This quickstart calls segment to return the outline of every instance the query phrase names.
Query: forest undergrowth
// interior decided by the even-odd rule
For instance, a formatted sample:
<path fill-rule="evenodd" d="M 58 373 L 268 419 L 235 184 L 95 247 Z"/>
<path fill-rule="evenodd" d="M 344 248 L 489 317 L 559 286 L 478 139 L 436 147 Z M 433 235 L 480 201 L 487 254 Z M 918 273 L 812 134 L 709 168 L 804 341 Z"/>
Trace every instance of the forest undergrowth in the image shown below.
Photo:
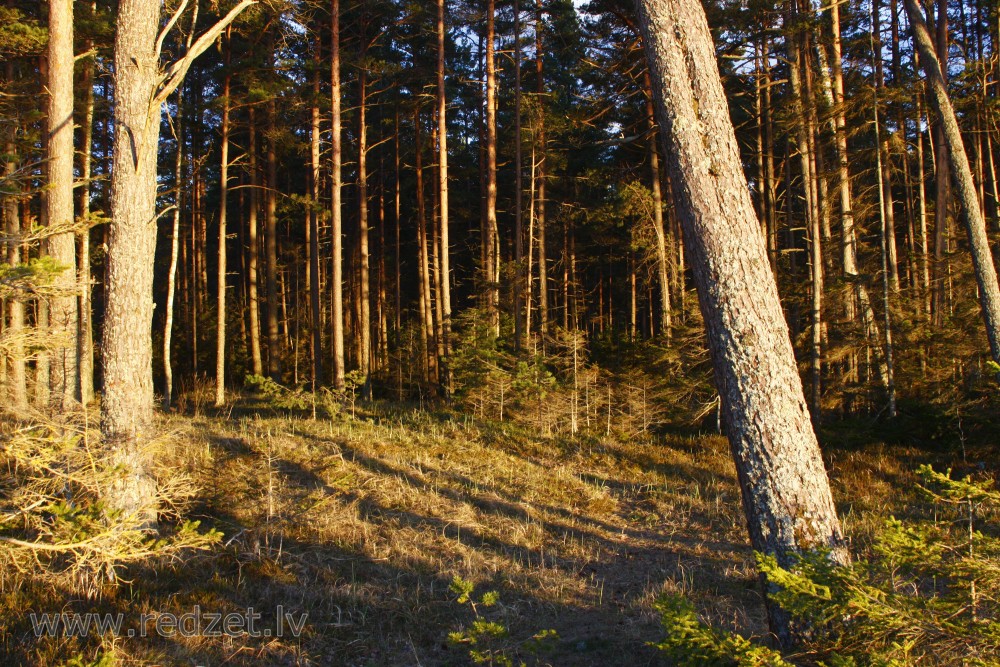
<path fill-rule="evenodd" d="M 651 643 L 663 636 L 656 604 L 666 594 L 682 594 L 712 626 L 756 638 L 766 634 L 766 614 L 726 439 L 716 434 L 664 433 L 628 437 L 592 435 L 542 437 L 534 428 L 397 403 L 357 403 L 344 410 L 280 408 L 259 394 L 245 396 L 221 412 L 206 411 L 194 395 L 158 423 L 172 481 L 182 479 L 185 499 L 161 523 L 216 537 L 187 544 L 118 567 L 114 583 L 106 577 L 67 576 L 53 559 L 15 562 L 16 548 L 5 545 L 0 611 L 3 627 L 0 661 L 6 664 L 87 665 L 189 664 L 266 665 L 400 665 L 469 664 L 469 631 L 479 619 L 494 625 L 486 658 L 494 664 L 670 664 Z M 926 417 L 911 429 L 922 436 L 909 444 L 885 444 L 876 428 L 831 424 L 826 430 L 825 457 L 844 526 L 857 545 L 864 544 L 887 516 L 907 517 L 919 464 L 963 461 L 970 470 L 994 464 L 980 425 L 941 420 L 935 434 Z M 250 607 L 262 615 L 257 628 L 276 628 L 276 613 L 307 614 L 301 636 L 193 636 L 156 636 L 154 619 L 168 614 L 243 613 Z M 87 637 L 35 636 L 31 613 L 122 614 L 121 632 L 90 632 Z M 460 603 L 454 581 L 495 595 L 495 603 L 474 609 Z M 8 414 L 3 423 L 6 438 L 28 428 Z M 8 482 L 19 472 L 8 459 Z M 532 641 L 543 630 L 546 642 Z M 140 622 L 149 636 L 138 637 Z"/>

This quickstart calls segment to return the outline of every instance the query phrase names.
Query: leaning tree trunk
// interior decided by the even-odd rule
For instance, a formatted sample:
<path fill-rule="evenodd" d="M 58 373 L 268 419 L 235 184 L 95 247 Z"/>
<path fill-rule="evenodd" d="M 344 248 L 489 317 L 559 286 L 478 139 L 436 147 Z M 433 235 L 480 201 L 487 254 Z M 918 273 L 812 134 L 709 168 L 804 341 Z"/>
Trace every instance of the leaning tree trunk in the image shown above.
<path fill-rule="evenodd" d="M 835 561 L 844 562 L 848 558 L 816 436 L 813 431 L 787 327 L 742 166 L 704 10 L 696 0 L 640 0 L 640 19 L 674 196 L 706 326 L 715 375 L 740 483 L 753 547 L 787 565 L 801 549 L 830 548 Z M 791 639 L 787 615 L 773 607 L 770 616 L 772 629 L 784 643 Z"/>
<path fill-rule="evenodd" d="M 990 250 L 985 221 L 979 202 L 973 177 L 955 112 L 950 100 L 937 55 L 922 13 L 915 0 L 904 0 L 915 42 L 931 94 L 931 101 L 938 115 L 949 157 L 954 182 L 962 207 L 963 219 L 968 237 L 990 349 L 994 361 L 1000 364 L 1000 286 Z"/>
<path fill-rule="evenodd" d="M 54 408 L 64 410 L 79 401 L 78 362 L 76 344 L 78 311 L 76 289 L 76 258 L 75 235 L 71 227 L 74 221 L 73 183 L 74 177 L 73 102 L 74 53 L 73 48 L 73 0 L 49 0 L 48 91 L 48 187 L 46 199 L 48 225 L 60 230 L 48 238 L 48 255 L 63 268 L 55 277 L 54 284 L 60 291 L 50 300 L 49 319 L 52 348 L 50 355 L 50 399 Z"/>

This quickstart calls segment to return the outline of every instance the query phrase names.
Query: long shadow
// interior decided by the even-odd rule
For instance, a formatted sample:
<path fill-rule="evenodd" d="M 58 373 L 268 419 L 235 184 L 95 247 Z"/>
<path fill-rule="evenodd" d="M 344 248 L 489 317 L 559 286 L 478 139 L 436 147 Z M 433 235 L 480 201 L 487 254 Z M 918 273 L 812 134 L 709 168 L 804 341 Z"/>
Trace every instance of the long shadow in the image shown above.
<path fill-rule="evenodd" d="M 354 507 L 360 518 L 383 536 L 402 526 L 437 534 L 471 549 L 527 566 L 518 575 L 500 570 L 477 591 L 498 590 L 503 604 L 485 613 L 509 626 L 513 635 L 527 637 L 541 629 L 554 626 L 561 635 L 554 655 L 541 659 L 558 665 L 665 664 L 658 651 L 644 644 L 661 636 L 656 620 L 635 608 L 651 582 L 683 578 L 692 567 L 721 572 L 726 559 L 686 555 L 677 549 L 684 540 L 607 523 L 561 507 L 525 503 L 497 488 L 485 494 L 463 492 L 477 487 L 473 480 L 456 473 L 429 467 L 426 474 L 398 467 L 339 441 L 312 438 L 377 477 L 396 478 L 416 488 L 428 488 L 452 502 L 470 505 L 481 513 L 537 525 L 551 536 L 567 534 L 598 544 L 609 557 L 590 561 L 545 551 L 544 564 L 569 580 L 604 582 L 602 603 L 554 603 L 530 590 L 543 552 L 415 510 L 387 507 L 370 496 L 330 485 L 321 467 L 311 468 L 285 457 L 268 457 L 245 440 L 204 433 L 214 449 L 214 465 L 221 481 L 207 485 L 194 510 L 195 517 L 225 533 L 224 546 L 213 554 L 132 570 L 133 586 L 108 601 L 108 608 L 130 614 L 149 609 L 183 613 L 198 605 L 205 611 L 239 612 L 251 606 L 262 614 L 259 627 L 274 628 L 276 607 L 309 614 L 304 636 L 280 641 L 239 636 L 227 642 L 154 636 L 133 645 L 142 662 L 244 665 L 467 664 L 466 650 L 445 647 L 446 632 L 472 621 L 469 608 L 455 604 L 444 572 L 398 558 L 380 559 L 366 553 L 364 542 L 344 544 L 326 541 L 304 524 L 299 502 L 312 495 L 331 496 L 344 507 Z M 278 480 L 283 501 L 269 521 L 262 505 L 259 482 L 267 465 Z M 649 541 L 653 547 L 635 549 L 614 535 Z M 448 568 L 463 571 L 462 556 L 449 552 Z M 729 594 L 748 605 L 737 577 Z M 253 467 L 256 476 L 240 481 L 242 466 Z M 733 550 L 733 544 L 706 544 L 710 549 Z M 437 475 L 460 488 L 435 485 Z M 567 521 L 541 519 L 536 514 L 543 512 Z M 595 478 L 590 483 L 612 484 Z"/>

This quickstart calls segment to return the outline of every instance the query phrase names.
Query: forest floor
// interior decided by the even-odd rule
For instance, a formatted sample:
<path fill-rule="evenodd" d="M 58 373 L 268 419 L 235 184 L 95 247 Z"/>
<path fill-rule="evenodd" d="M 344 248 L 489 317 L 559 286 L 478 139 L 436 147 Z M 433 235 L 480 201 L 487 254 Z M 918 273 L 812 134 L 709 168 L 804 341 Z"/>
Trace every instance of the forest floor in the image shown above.
<path fill-rule="evenodd" d="M 1 611 L 8 664 L 60 664 L 69 656 L 114 655 L 112 664 L 213 665 L 469 665 L 469 649 L 492 649 L 497 662 L 563 665 L 663 665 L 653 643 L 663 635 L 652 603 L 663 592 L 683 592 L 712 624 L 756 636 L 766 632 L 766 619 L 726 439 L 716 435 L 659 435 L 654 438 L 546 438 L 515 424 L 482 423 L 456 415 L 379 403 L 333 419 L 284 414 L 244 399 L 226 414 L 166 416 L 162 424 L 178 460 L 201 488 L 190 516 L 225 535 L 215 551 L 130 574 L 130 582 L 97 600 L 69 599 L 59 589 L 32 590 L 5 582 Z M 824 451 L 846 531 L 862 540 L 879 518 L 904 511 L 917 464 L 953 459 L 956 453 L 843 439 Z M 262 615 L 257 628 L 275 628 L 278 605 L 286 612 L 308 614 L 301 637 L 267 637 L 33 638 L 28 611 L 122 612 L 127 628 L 142 613 L 242 612 L 250 606 Z M 449 633 L 469 629 L 477 615 L 506 627 L 506 635 L 475 645 L 449 643 Z M 490 590 L 500 595 L 493 606 L 459 604 L 450 586 L 456 574 L 475 585 L 474 601 Z M 532 635 L 552 628 L 558 635 L 533 650 Z"/>

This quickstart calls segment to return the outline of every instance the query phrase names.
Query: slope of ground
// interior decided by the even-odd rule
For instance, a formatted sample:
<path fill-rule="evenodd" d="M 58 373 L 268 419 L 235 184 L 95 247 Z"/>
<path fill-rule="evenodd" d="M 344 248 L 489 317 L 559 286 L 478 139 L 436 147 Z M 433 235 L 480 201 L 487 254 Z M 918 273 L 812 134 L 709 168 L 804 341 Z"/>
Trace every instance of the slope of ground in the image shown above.
<path fill-rule="evenodd" d="M 384 405 L 329 420 L 285 415 L 245 402 L 228 415 L 166 418 L 177 459 L 199 481 L 201 492 L 193 517 L 225 534 L 215 552 L 129 575 L 130 582 L 98 601 L 69 600 L 59 590 L 39 591 L 7 581 L 4 593 L 7 639 L 2 647 L 11 659 L 53 665 L 68 655 L 112 655 L 116 664 L 292 665 L 412 665 L 469 664 L 469 649 L 493 649 L 496 657 L 550 665 L 661 664 L 663 660 L 645 643 L 661 636 L 652 603 L 661 592 L 684 592 L 713 623 L 749 634 L 764 634 L 766 622 L 726 441 L 718 436 L 660 436 L 654 439 L 542 438 L 512 424 L 482 424 L 459 416 Z M 50 638 L 35 640 L 25 616 L 31 611 L 122 612 L 129 628 L 140 614 L 257 611 L 263 615 L 258 627 L 273 628 L 278 605 L 287 613 L 308 615 L 301 637 L 206 636 Z M 827 455 L 847 530 L 862 534 L 870 517 L 898 504 L 917 455 L 911 451 L 876 448 Z M 507 635 L 473 646 L 448 642 L 448 633 L 470 628 L 476 613 L 507 628 Z M 476 585 L 476 595 L 496 590 L 500 603 L 489 607 L 458 604 L 449 586 L 456 575 Z M 558 635 L 540 651 L 528 649 L 533 634 L 552 628 Z"/>

